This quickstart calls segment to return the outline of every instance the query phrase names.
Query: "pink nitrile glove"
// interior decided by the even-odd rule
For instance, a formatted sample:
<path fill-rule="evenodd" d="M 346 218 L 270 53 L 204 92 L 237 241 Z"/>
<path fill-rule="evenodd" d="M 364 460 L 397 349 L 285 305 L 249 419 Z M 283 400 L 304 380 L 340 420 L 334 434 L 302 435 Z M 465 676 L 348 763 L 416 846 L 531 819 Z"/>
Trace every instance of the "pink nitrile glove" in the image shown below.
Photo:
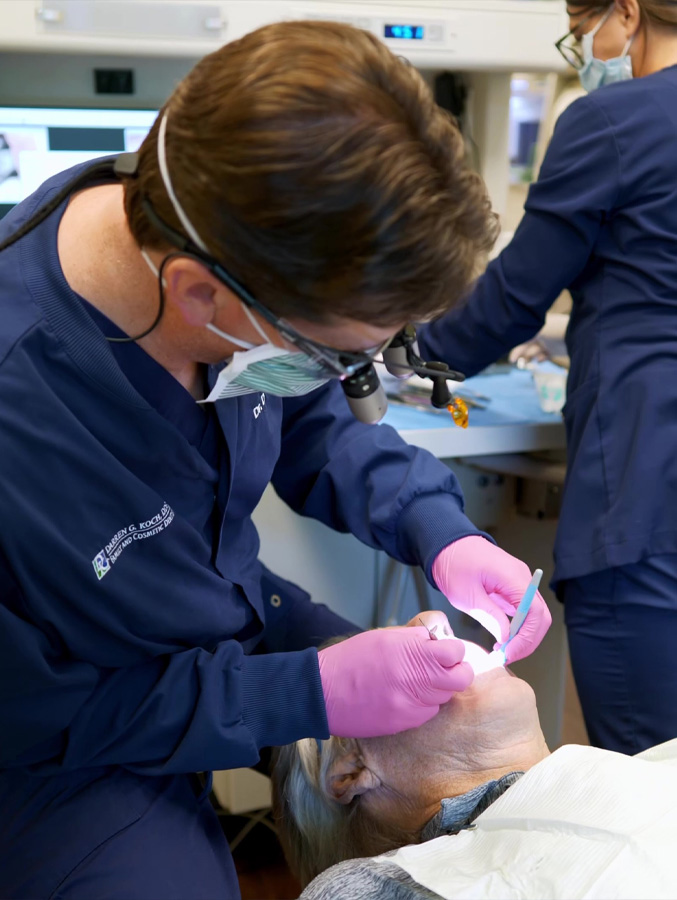
<path fill-rule="evenodd" d="M 434 641 L 424 626 L 387 628 L 364 632 L 318 652 L 320 673 L 330 733 L 334 736 L 360 738 L 389 735 L 420 726 L 438 713 L 440 705 L 448 702 L 454 693 L 465 690 L 472 682 L 474 675 L 469 665 L 463 662 L 465 648 L 460 640 Z"/>
<path fill-rule="evenodd" d="M 473 617 L 493 635 L 497 642 L 495 649 L 508 639 L 510 623 L 508 616 L 513 616 L 531 578 L 531 573 L 526 564 L 505 552 L 481 536 L 467 536 L 456 541 L 442 550 L 435 560 L 432 570 L 434 582 L 455 608 Z M 505 648 L 506 664 L 513 662 L 531 654 L 541 642 L 552 622 L 551 615 L 540 593 L 536 593 L 530 609 L 520 630 Z"/>

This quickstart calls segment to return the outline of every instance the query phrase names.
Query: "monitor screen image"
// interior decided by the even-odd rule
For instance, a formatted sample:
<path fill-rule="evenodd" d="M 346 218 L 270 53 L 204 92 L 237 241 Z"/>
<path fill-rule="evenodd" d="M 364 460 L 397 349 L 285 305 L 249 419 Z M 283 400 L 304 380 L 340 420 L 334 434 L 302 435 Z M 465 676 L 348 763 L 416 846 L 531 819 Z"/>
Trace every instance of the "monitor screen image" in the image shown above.
<path fill-rule="evenodd" d="M 76 164 L 107 155 L 137 149 L 156 118 L 157 110 L 92 109 L 33 107 L 0 107 L 0 219 L 16 204 L 32 193 L 45 179 Z"/>

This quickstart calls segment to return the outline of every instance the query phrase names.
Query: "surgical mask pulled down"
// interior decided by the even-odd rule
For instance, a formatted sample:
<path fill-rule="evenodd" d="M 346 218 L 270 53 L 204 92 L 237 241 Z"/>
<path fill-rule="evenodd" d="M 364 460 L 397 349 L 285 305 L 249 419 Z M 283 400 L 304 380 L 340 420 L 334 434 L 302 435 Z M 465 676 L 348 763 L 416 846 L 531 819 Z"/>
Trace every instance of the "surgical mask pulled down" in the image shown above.
<path fill-rule="evenodd" d="M 205 402 L 252 393 L 264 392 L 280 397 L 302 396 L 320 387 L 329 380 L 323 373 L 323 368 L 303 352 L 291 352 L 273 345 L 248 308 L 243 305 L 244 311 L 265 342 L 257 346 L 223 332 L 211 323 L 206 324 L 206 328 L 228 341 L 243 348 L 246 352 L 235 352 L 230 362 L 219 374 L 215 385 Z"/>
<path fill-rule="evenodd" d="M 601 60 L 594 56 L 594 39 L 596 35 L 608 20 L 614 10 L 613 5 L 607 13 L 593 29 L 581 37 L 584 64 L 578 73 L 582 86 L 589 93 L 605 85 L 632 79 L 633 75 L 632 60 L 628 54 L 635 37 L 635 34 L 628 40 L 622 52 L 621 56 L 606 60 Z"/>
<path fill-rule="evenodd" d="M 321 387 L 329 380 L 323 373 L 322 367 L 304 353 L 288 351 L 271 343 L 268 337 L 249 309 L 243 304 L 244 311 L 255 329 L 265 342 L 258 346 L 229 334 L 208 323 L 205 327 L 229 342 L 243 348 L 244 352 L 234 352 L 231 362 L 219 373 L 216 383 L 208 396 L 203 402 L 212 402 L 229 397 L 262 392 L 281 397 L 300 396 Z M 145 249 L 141 249 L 141 255 L 151 270 L 159 279 L 160 273 Z"/>

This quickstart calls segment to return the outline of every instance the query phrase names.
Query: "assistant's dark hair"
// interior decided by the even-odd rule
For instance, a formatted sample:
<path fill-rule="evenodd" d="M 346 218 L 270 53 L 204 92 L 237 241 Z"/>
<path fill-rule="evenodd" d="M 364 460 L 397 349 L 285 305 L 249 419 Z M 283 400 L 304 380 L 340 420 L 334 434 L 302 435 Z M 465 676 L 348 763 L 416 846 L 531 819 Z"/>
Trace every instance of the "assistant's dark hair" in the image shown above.
<path fill-rule="evenodd" d="M 612 5 L 613 0 L 607 0 L 607 2 L 589 2 L 589 0 L 582 0 L 582 2 L 574 2 L 573 1 L 566 4 L 567 12 L 572 15 L 578 15 L 590 13 L 607 8 Z"/>
<path fill-rule="evenodd" d="M 660 27 L 677 28 L 677 0 L 636 0 L 641 10 L 643 22 L 649 26 Z M 567 12 L 576 15 L 592 12 L 596 9 L 603 9 L 611 5 L 612 0 L 606 3 L 577 2 L 573 0 L 567 0 Z"/>
<path fill-rule="evenodd" d="M 245 284 L 258 299 L 279 315 L 327 322 L 337 315 L 385 326 L 426 319 L 449 309 L 462 297 L 476 272 L 478 260 L 491 248 L 499 230 L 482 178 L 467 165 L 463 138 L 452 116 L 438 107 L 420 74 L 370 33 L 340 23 L 290 20 L 261 28 L 203 58 L 181 82 L 167 102 L 166 150 L 169 171 L 177 197 L 211 254 Z M 142 210 L 144 195 L 163 219 L 184 234 L 162 183 L 157 160 L 159 117 L 140 148 L 138 177 L 125 180 L 125 212 L 137 244 L 161 249 L 164 243 Z"/>

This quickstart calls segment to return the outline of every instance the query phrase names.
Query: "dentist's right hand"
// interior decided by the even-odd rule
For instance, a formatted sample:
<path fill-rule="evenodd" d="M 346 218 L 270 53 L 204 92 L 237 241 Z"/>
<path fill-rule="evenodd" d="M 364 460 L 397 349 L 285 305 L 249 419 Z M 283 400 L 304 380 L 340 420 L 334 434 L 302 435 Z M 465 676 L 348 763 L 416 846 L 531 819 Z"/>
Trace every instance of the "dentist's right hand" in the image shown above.
<path fill-rule="evenodd" d="M 454 693 L 465 690 L 472 682 L 474 675 L 470 666 L 463 662 L 465 647 L 460 640 L 431 640 L 428 630 L 423 626 L 387 628 L 364 632 L 318 652 L 320 673 L 330 734 L 342 737 L 372 737 L 392 734 L 422 725 L 437 714 L 440 706 L 448 701 Z"/>

